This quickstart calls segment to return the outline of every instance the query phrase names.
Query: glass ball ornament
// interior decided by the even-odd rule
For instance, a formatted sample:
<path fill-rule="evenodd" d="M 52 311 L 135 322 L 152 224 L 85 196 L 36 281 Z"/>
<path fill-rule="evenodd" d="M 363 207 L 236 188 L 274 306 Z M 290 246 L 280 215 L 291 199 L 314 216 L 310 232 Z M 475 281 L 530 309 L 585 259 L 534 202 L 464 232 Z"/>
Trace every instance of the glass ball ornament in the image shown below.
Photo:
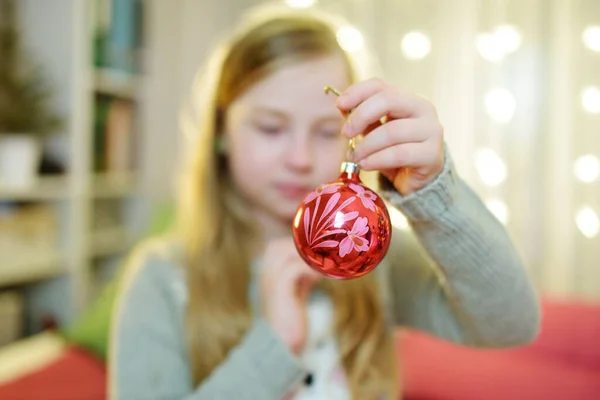
<path fill-rule="evenodd" d="M 362 276 L 372 271 L 386 255 L 391 241 L 392 229 L 391 221 L 386 205 L 380 197 L 360 181 L 358 164 L 350 162 L 343 162 L 340 177 L 336 181 L 322 185 L 309 194 L 298 207 L 293 222 L 293 236 L 296 247 L 301 257 L 310 267 L 329 278 L 340 279 L 350 279 Z"/>

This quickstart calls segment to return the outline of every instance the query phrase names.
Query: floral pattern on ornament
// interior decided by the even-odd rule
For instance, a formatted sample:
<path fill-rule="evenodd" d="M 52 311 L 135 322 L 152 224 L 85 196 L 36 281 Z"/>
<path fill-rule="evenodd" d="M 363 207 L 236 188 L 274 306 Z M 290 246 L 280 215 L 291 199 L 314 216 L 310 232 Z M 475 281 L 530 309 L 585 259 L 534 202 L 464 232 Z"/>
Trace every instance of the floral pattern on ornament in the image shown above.
<path fill-rule="evenodd" d="M 319 197 L 323 194 L 330 194 L 334 193 L 339 189 L 335 186 L 333 186 L 321 185 L 307 196 L 304 201 L 304 204 L 307 204 L 314 200 L 314 199 Z"/>
<path fill-rule="evenodd" d="M 376 200 L 376 195 L 371 191 L 367 190 L 362 186 L 351 183 L 350 182 L 349 187 L 357 193 L 357 197 L 361 199 L 363 205 L 368 209 L 375 212 L 375 205 L 374 201 Z"/>
<path fill-rule="evenodd" d="M 364 236 L 368 233 L 369 229 L 367 225 L 368 221 L 367 217 L 361 217 L 356 219 L 351 230 L 347 231 L 348 236 L 339 243 L 339 255 L 342 257 L 350 253 L 354 250 L 359 251 L 357 252 L 369 250 L 369 243 Z"/>
<path fill-rule="evenodd" d="M 359 198 L 366 209 L 375 212 L 375 205 L 376 195 L 362 186 L 351 183 L 347 185 L 357 194 L 345 200 L 342 204 L 338 206 L 341 195 L 338 191 L 339 186 L 331 185 L 322 185 L 305 198 L 304 205 L 315 201 L 314 210 L 307 206 L 304 212 L 305 239 L 312 248 L 339 248 L 339 256 L 343 257 L 354 251 L 360 252 L 369 250 L 369 242 L 365 236 L 369 233 L 368 218 L 359 216 L 359 212 L 355 211 L 338 215 L 343 209 Z M 322 196 L 332 194 L 317 221 L 316 217 L 320 209 Z M 341 241 L 328 239 L 328 237 L 337 234 L 347 234 Z M 336 228 L 336 226 L 342 226 L 349 221 L 354 221 L 351 229 Z"/>

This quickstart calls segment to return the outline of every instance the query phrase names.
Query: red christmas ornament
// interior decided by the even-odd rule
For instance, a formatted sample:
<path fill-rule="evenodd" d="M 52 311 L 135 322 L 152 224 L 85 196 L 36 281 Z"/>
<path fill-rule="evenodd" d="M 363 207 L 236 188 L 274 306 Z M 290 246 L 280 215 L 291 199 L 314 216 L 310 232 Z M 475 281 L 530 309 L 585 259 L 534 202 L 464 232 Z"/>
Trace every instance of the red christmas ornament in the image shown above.
<path fill-rule="evenodd" d="M 376 267 L 387 253 L 391 239 L 392 228 L 388 211 L 382 199 L 360 181 L 358 164 L 345 162 L 338 180 L 321 186 L 307 196 L 300 205 L 295 215 L 293 226 L 293 236 L 297 250 L 306 263 L 315 270 L 330 278 L 347 279 L 359 277 L 368 273 Z"/>
<path fill-rule="evenodd" d="M 296 247 L 300 255 L 309 266 L 327 277 L 339 279 L 350 279 L 362 276 L 370 272 L 377 266 L 387 253 L 391 240 L 392 229 L 388 211 L 382 199 L 362 183 L 359 176 L 360 169 L 356 163 L 347 161 L 342 164 L 341 173 L 337 181 L 321 186 L 307 196 L 297 209 L 293 225 L 293 235 Z M 327 85 L 325 93 L 332 92 L 339 96 L 339 92 Z M 354 151 L 355 141 L 350 139 L 350 155 Z"/>

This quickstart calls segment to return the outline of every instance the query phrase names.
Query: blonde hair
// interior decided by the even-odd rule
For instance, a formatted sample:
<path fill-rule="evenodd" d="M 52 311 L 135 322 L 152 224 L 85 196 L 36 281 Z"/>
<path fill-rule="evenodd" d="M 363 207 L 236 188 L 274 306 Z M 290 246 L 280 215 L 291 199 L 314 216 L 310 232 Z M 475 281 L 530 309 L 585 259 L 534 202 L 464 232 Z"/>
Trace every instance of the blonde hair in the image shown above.
<path fill-rule="evenodd" d="M 187 311 L 187 330 L 194 381 L 200 383 L 222 362 L 251 326 L 253 318 L 248 293 L 252 252 L 257 235 L 250 227 L 250 215 L 230 179 L 224 157 L 215 151 L 215 143 L 222 128 L 228 105 L 245 90 L 277 69 L 287 64 L 321 56 L 338 55 L 346 60 L 351 81 L 357 80 L 357 65 L 340 47 L 336 38 L 335 22 L 321 14 L 283 11 L 268 14 L 263 12 L 252 16 L 226 42 L 221 44 L 193 88 L 193 96 L 202 95 L 189 111 L 202 114 L 188 116 L 182 128 L 194 142 L 182 182 L 179 210 L 178 227 L 185 249 L 185 266 L 188 279 L 189 299 Z M 354 397 L 361 399 L 379 398 L 383 395 L 398 398 L 397 371 L 392 333 L 387 325 L 378 282 L 374 273 L 358 279 L 347 281 L 324 280 L 321 286 L 332 297 L 336 318 L 334 327 L 341 353 L 341 357 Z"/>

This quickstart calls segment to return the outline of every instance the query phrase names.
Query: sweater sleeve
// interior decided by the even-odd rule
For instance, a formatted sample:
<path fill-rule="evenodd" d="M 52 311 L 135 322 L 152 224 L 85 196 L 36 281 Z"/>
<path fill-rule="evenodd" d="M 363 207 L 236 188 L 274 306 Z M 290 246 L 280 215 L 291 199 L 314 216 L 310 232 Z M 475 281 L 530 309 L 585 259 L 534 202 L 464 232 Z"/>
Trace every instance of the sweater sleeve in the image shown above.
<path fill-rule="evenodd" d="M 386 192 L 388 200 L 406 216 L 413 234 L 395 229 L 390 260 L 391 292 L 396 322 L 462 344 L 481 347 L 505 347 L 529 343 L 536 337 L 540 322 L 539 302 L 536 293 L 506 230 L 470 188 L 457 176 L 447 151 L 445 165 L 440 175 L 426 187 L 405 197 L 392 190 Z"/>
<path fill-rule="evenodd" d="M 192 381 L 183 320 L 184 313 L 181 299 L 181 290 L 176 290 L 175 267 L 156 257 L 144 257 L 126 278 L 114 313 L 111 336 L 111 350 L 109 356 L 109 394 L 111 399 L 126 400 L 147 400 L 262 399 L 280 399 L 289 390 L 304 378 L 304 373 L 298 361 L 264 320 L 258 319 L 239 344 L 205 381 L 194 388 Z"/>

